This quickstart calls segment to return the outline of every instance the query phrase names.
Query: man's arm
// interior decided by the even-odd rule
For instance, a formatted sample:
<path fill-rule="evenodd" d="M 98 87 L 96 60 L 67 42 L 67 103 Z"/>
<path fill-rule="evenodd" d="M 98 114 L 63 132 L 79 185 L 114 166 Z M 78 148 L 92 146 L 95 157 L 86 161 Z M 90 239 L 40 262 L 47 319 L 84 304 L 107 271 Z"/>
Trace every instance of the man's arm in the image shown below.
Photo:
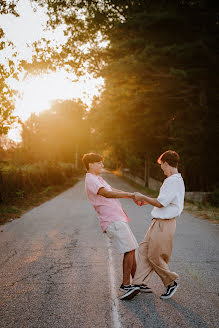
<path fill-rule="evenodd" d="M 144 195 L 140 193 L 137 192 L 133 194 L 135 194 L 135 200 L 138 201 L 145 201 L 149 204 L 159 208 L 162 208 L 163 206 L 156 198 L 152 198 Z"/>
<path fill-rule="evenodd" d="M 112 188 L 112 191 L 117 192 L 124 192 L 121 190 L 110 187 Z"/>
<path fill-rule="evenodd" d="M 144 201 L 140 202 L 142 201 L 136 201 L 135 198 L 132 197 L 132 198 L 136 205 L 141 206 L 148 204 L 148 203 Z M 119 189 L 112 188 L 112 191 L 117 192 L 124 192 L 121 190 L 117 190 Z"/>
<path fill-rule="evenodd" d="M 99 189 L 97 194 L 98 194 L 106 198 L 130 198 L 134 199 L 135 195 L 136 194 L 132 193 L 121 191 L 114 190 L 110 191 L 103 187 Z"/>

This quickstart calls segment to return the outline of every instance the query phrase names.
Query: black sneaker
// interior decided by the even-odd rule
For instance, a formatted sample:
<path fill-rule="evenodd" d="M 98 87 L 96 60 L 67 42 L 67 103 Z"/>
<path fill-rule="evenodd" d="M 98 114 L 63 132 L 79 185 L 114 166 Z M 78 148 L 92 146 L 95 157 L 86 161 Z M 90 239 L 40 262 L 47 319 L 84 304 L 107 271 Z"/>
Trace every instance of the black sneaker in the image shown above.
<path fill-rule="evenodd" d="M 128 291 L 131 286 L 132 285 L 125 285 L 121 284 L 120 288 L 120 292 L 121 291 L 126 293 Z"/>
<path fill-rule="evenodd" d="M 129 300 L 133 298 L 135 296 L 140 292 L 140 287 L 136 286 L 130 286 L 128 291 L 123 295 L 119 298 L 122 300 Z"/>
<path fill-rule="evenodd" d="M 174 285 L 173 286 L 169 285 L 167 286 L 166 291 L 164 294 L 162 294 L 160 298 L 163 299 L 168 299 L 172 297 L 178 288 L 178 284 L 174 281 Z"/>
<path fill-rule="evenodd" d="M 148 286 L 141 284 L 143 285 L 133 285 L 139 287 L 140 288 L 140 292 L 147 293 L 152 293 L 152 292 L 151 288 L 147 287 Z"/>

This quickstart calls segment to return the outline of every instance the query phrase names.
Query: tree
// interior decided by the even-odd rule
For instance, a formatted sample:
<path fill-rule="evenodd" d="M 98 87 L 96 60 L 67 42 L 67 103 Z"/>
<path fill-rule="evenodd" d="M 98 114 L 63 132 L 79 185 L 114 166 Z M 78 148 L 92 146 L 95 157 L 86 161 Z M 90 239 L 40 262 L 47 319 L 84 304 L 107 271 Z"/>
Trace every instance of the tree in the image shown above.
<path fill-rule="evenodd" d="M 15 122 L 16 118 L 13 114 L 14 108 L 14 99 L 15 91 L 8 86 L 7 79 L 10 75 L 17 79 L 17 74 L 15 65 L 11 57 L 5 64 L 0 63 L 0 136 L 7 133 L 11 125 Z M 16 9 L 16 4 L 12 1 L 0 1 L 0 15 L 12 14 L 18 17 L 18 14 L 15 9 Z M 2 28 L 0 28 L 0 53 L 6 46 L 13 47 L 12 43 L 5 40 L 4 36 L 4 32 Z"/>
<path fill-rule="evenodd" d="M 63 101 L 58 101 L 54 103 L 50 110 L 42 112 L 37 116 L 33 114 L 23 125 L 22 137 L 23 139 L 23 146 L 26 152 L 26 156 L 32 161 L 44 160 L 73 162 L 75 159 L 75 153 L 83 153 L 89 146 L 89 128 L 85 119 L 86 117 L 86 109 L 82 103 L 71 100 L 67 100 Z"/>
<path fill-rule="evenodd" d="M 164 150 L 168 148 L 173 148 L 179 151 L 182 157 L 186 183 L 189 189 L 209 190 L 214 187 L 217 174 L 218 159 L 215 159 L 216 140 L 218 135 L 217 128 L 218 115 L 216 109 L 218 105 L 218 38 L 219 34 L 218 13 L 219 5 L 217 1 L 157 1 L 134 1 L 130 0 L 118 1 L 113 0 L 99 1 L 77 0 L 79 1 L 47 1 L 51 27 L 63 23 L 67 24 L 66 33 L 68 41 L 60 53 L 51 52 L 51 60 L 77 72 L 81 74 L 85 68 L 97 76 L 104 76 L 106 88 L 100 99 L 96 100 L 89 117 L 92 121 L 93 135 L 100 136 L 99 140 L 104 140 L 104 147 L 108 146 L 115 150 L 120 161 L 125 161 L 134 154 L 143 160 L 147 153 L 153 160 Z M 108 46 L 100 47 L 100 40 L 108 41 Z M 211 163 L 211 172 L 207 169 Z"/>
<path fill-rule="evenodd" d="M 218 161 L 215 157 L 218 115 L 216 109 L 218 105 L 218 56 L 217 47 L 218 33 L 217 16 L 215 12 L 216 2 L 214 7 L 197 3 L 176 3 L 159 1 L 150 5 L 132 2 L 129 13 L 124 22 L 117 23 L 110 32 L 110 44 L 104 54 L 108 64 L 100 71 L 106 82 L 106 90 L 94 104 L 91 115 L 96 130 L 109 146 L 119 149 L 120 158 L 124 159 L 124 164 L 129 153 L 127 149 L 141 158 L 147 153 L 153 160 L 164 150 L 168 148 L 174 148 L 182 154 L 185 177 L 188 188 L 194 190 L 208 190 L 214 187 Z M 209 162 L 213 169 L 208 173 Z"/>

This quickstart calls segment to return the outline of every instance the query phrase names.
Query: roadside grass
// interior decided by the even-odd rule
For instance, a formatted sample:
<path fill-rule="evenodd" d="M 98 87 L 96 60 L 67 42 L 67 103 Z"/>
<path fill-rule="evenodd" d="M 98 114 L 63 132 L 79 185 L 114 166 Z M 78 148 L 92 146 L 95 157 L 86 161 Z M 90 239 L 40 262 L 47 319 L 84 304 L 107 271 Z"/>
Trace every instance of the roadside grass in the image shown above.
<path fill-rule="evenodd" d="M 21 165 L 17 165 L 14 163 L 9 162 L 5 163 L 0 162 L 0 224 L 3 224 L 14 219 L 19 217 L 28 210 L 54 197 L 63 191 L 73 186 L 82 175 L 82 169 L 75 169 L 72 163 L 54 162 L 40 162 Z"/>
<path fill-rule="evenodd" d="M 26 193 L 20 192 L 16 193 L 17 197 L 10 200 L 10 203 L 0 203 L 0 225 L 12 221 L 17 218 L 21 216 L 27 211 L 53 198 L 62 192 L 73 186 L 78 182 L 78 178 L 69 178 L 64 184 L 58 185 L 53 185 L 41 188 L 40 190 Z"/>
<path fill-rule="evenodd" d="M 219 223 L 219 208 L 215 207 L 208 203 L 204 203 L 188 201 L 186 199 L 184 207 L 184 210 L 190 213 L 191 214 L 204 219 L 210 220 L 210 221 L 215 223 Z M 117 175 L 125 181 L 127 182 L 137 190 L 151 197 L 157 197 L 159 193 L 159 192 L 150 189 L 146 187 L 144 187 L 140 185 L 128 178 L 123 176 L 117 171 L 113 171 L 113 173 Z"/>
<path fill-rule="evenodd" d="M 120 175 L 117 175 L 121 178 L 128 183 L 134 188 L 140 192 L 141 192 L 145 194 L 146 194 L 151 197 L 157 197 L 159 193 L 156 191 L 142 186 L 128 178 Z"/>
<path fill-rule="evenodd" d="M 118 176 L 124 181 L 125 181 L 140 192 L 142 191 L 143 192 L 148 195 L 152 197 L 157 197 L 159 193 L 159 192 L 148 188 L 140 185 L 127 177 L 123 176 L 118 170 L 112 170 L 106 169 L 110 172 Z"/>
<path fill-rule="evenodd" d="M 218 207 L 214 207 L 212 206 L 208 203 L 201 204 L 200 202 L 196 202 L 186 201 L 185 204 L 184 209 L 188 212 L 192 214 L 201 218 L 207 219 L 215 223 L 219 223 L 219 209 Z"/>

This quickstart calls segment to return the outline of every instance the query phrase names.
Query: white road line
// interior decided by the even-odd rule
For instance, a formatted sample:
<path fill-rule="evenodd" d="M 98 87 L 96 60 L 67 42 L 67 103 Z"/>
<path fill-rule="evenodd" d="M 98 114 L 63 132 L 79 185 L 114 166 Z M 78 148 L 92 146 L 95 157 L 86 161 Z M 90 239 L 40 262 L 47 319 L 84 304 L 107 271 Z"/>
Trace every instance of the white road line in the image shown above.
<path fill-rule="evenodd" d="M 115 272 L 113 264 L 112 250 L 111 249 L 109 240 L 107 240 L 108 253 L 109 257 L 108 265 L 109 269 L 110 285 L 111 292 L 112 306 L 112 312 L 114 328 L 121 328 L 121 325 L 119 315 L 119 306 L 118 297 L 116 291 L 116 290 L 118 287 L 115 283 Z"/>

